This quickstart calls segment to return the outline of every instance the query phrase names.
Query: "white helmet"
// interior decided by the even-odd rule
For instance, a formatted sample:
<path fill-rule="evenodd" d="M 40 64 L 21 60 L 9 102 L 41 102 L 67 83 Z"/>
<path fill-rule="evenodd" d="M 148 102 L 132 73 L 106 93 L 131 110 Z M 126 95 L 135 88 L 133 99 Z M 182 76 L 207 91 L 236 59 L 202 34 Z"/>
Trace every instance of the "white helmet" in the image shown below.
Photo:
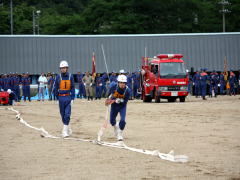
<path fill-rule="evenodd" d="M 127 83 L 127 77 L 124 75 L 119 75 L 117 78 L 118 83 L 119 82 L 122 82 Z"/>
<path fill-rule="evenodd" d="M 125 74 L 126 72 L 125 73 L 124 69 L 122 69 L 118 72 L 121 74 Z"/>
<path fill-rule="evenodd" d="M 68 67 L 68 65 L 67 61 L 64 60 L 60 62 L 60 68 Z"/>
<path fill-rule="evenodd" d="M 12 91 L 11 90 L 11 89 L 8 89 L 7 91 L 10 95 Z"/>

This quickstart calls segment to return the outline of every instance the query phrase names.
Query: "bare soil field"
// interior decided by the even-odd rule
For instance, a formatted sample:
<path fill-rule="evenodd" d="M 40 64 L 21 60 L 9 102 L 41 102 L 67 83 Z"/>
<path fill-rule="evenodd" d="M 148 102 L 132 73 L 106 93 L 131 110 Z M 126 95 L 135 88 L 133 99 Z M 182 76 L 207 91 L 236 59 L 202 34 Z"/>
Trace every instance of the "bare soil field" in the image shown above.
<path fill-rule="evenodd" d="M 0 180 L 7 180 L 89 180 L 93 179 L 100 180 L 112 179 L 110 180 L 131 180 L 135 179 L 146 180 L 168 179 L 181 180 L 191 179 L 196 180 L 240 180 L 240 96 L 220 96 L 216 98 L 209 98 L 206 102 L 199 98 L 191 97 L 187 98 L 185 103 L 168 103 L 164 101 L 160 103 L 144 103 L 140 100 L 129 101 L 127 110 L 126 127 L 124 131 L 124 141 L 127 146 L 159 151 L 165 153 L 174 150 L 176 154 L 188 155 L 189 159 L 188 163 L 176 163 L 163 160 L 157 157 L 115 148 L 101 146 L 86 142 L 57 139 L 42 138 L 39 132 L 25 126 L 16 120 L 14 112 L 7 110 L 4 106 L 0 106 Z M 71 125 L 73 132 L 72 137 L 87 139 L 96 139 L 98 130 L 104 122 L 106 110 L 103 100 L 88 102 L 84 100 L 76 99 L 72 109 Z M 62 129 L 62 124 L 57 103 L 52 101 L 23 103 L 19 106 L 13 107 L 22 113 L 22 118 L 34 127 L 43 127 L 51 134 L 59 136 Z M 102 137 L 104 141 L 117 142 L 110 124 Z"/>

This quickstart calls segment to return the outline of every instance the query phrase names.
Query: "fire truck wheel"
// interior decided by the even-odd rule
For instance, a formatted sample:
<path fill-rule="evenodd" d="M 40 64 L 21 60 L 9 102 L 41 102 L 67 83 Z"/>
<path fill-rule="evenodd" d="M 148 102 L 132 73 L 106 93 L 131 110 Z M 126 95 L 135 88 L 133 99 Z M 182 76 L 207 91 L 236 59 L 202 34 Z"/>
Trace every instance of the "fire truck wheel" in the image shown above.
<path fill-rule="evenodd" d="M 143 102 L 151 102 L 152 100 L 153 99 L 149 96 L 147 96 L 143 95 Z"/>
<path fill-rule="evenodd" d="M 180 97 L 179 100 L 180 98 L 180 102 L 185 102 L 185 97 Z"/>

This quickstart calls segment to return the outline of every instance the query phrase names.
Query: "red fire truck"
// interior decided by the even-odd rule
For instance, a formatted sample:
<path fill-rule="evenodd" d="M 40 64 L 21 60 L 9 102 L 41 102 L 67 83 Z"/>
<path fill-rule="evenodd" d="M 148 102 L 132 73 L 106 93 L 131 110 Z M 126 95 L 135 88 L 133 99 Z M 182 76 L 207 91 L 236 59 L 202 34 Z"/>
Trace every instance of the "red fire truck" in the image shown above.
<path fill-rule="evenodd" d="M 175 102 L 178 97 L 181 102 L 185 102 L 185 98 L 188 94 L 188 79 L 184 61 L 181 58 L 184 56 L 180 54 L 161 54 L 153 58 L 149 58 L 143 57 L 142 60 L 141 82 L 142 98 L 143 102 L 151 102 L 153 98 L 157 104 L 162 99 L 166 99 L 170 102 Z"/>

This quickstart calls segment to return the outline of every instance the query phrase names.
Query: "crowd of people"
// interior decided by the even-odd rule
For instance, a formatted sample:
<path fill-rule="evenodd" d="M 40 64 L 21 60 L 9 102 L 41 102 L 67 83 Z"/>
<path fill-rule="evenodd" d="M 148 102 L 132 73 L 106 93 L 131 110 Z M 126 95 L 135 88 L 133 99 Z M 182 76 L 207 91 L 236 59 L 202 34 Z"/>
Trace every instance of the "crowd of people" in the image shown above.
<path fill-rule="evenodd" d="M 77 98 L 84 98 L 90 101 L 100 99 L 107 96 L 107 92 L 109 92 L 110 84 L 117 82 L 117 75 L 123 74 L 127 76 L 127 85 L 131 91 L 129 99 L 140 99 L 140 77 L 141 75 L 139 71 L 131 73 L 125 72 L 124 70 L 120 70 L 118 73 L 114 72 L 107 74 L 106 72 L 102 73 L 91 74 L 89 71 L 84 73 L 78 72 L 74 76 L 74 82 L 78 91 L 76 95 Z M 205 100 L 207 95 L 210 97 L 217 97 L 217 95 L 235 95 L 240 92 L 240 69 L 239 71 L 238 78 L 232 70 L 230 70 L 229 76 L 225 76 L 223 72 L 216 72 L 214 69 L 211 73 L 207 73 L 207 69 L 202 69 L 193 73 L 188 73 L 189 81 L 188 88 L 189 94 L 193 95 L 197 97 L 201 97 Z M 30 88 L 31 83 L 32 85 L 32 79 L 28 73 L 24 73 L 20 74 L 16 73 L 12 73 L 8 74 L 4 74 L 0 76 L 0 91 L 7 91 L 9 88 L 15 95 L 15 101 L 27 100 L 31 101 Z M 56 74 L 52 73 L 41 73 L 37 80 L 38 88 L 38 101 L 44 101 L 46 90 L 48 93 L 48 100 L 56 100 L 54 85 L 54 83 L 56 80 Z"/>
<path fill-rule="evenodd" d="M 207 69 L 205 68 L 204 68 L 194 74 L 193 75 L 189 74 L 189 79 L 188 90 L 191 95 L 195 95 L 197 97 L 196 98 L 201 96 L 205 101 L 206 99 L 206 95 L 209 95 L 209 97 L 217 97 L 217 95 L 235 95 L 240 92 L 240 69 L 239 71 L 238 78 L 232 70 L 230 70 L 229 76 L 227 72 L 226 73 L 222 72 L 219 73 L 214 70 L 210 73 L 207 73 Z"/>
<path fill-rule="evenodd" d="M 117 75 L 123 74 L 127 76 L 127 85 L 131 91 L 130 99 L 140 98 L 139 87 L 140 89 L 140 72 L 138 71 L 131 73 L 123 71 L 125 70 L 120 70 L 119 73 L 113 72 L 109 74 L 105 73 L 99 73 L 93 74 L 89 72 L 82 73 L 78 72 L 74 76 L 74 82 L 78 91 L 76 95 L 77 98 L 84 98 L 90 101 L 95 99 L 95 100 L 107 97 L 107 95 L 110 89 L 110 84 L 117 83 Z M 17 73 L 12 73 L 8 74 L 4 74 L 0 76 L 0 91 L 7 91 L 9 88 L 15 95 L 15 100 L 18 102 L 22 100 L 26 101 L 27 100 L 31 101 L 30 88 L 31 83 L 32 85 L 32 79 L 28 73 L 19 74 Z M 38 90 L 38 101 L 45 101 L 45 96 L 47 90 L 48 93 L 48 100 L 56 100 L 54 85 L 57 75 L 53 73 L 43 73 L 37 78 Z"/>

